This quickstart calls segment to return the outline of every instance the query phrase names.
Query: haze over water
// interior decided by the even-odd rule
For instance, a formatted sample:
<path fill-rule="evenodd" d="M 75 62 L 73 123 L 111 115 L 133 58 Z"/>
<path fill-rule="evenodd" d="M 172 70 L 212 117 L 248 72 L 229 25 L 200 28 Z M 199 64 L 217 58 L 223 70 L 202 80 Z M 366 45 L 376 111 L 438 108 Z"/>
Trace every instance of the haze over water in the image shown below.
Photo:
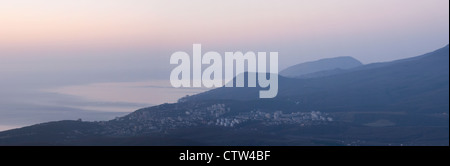
<path fill-rule="evenodd" d="M 278 51 L 280 70 L 292 65 L 307 61 L 340 56 L 351 56 L 365 63 L 387 61 L 420 55 L 448 44 L 449 40 L 449 1 L 437 0 L 385 0 L 371 1 L 349 0 L 297 1 L 254 0 L 246 1 L 232 0 L 223 2 L 202 0 L 185 1 L 181 0 L 156 1 L 132 0 L 128 1 L 114 0 L 79 0 L 75 1 L 41 0 L 11 0 L 0 2 L 0 130 L 23 126 L 47 121 L 68 119 L 99 120 L 108 120 L 143 107 L 176 101 L 179 97 L 204 91 L 207 89 L 177 89 L 171 88 L 168 80 L 171 69 L 175 66 L 169 64 L 170 55 L 177 51 L 191 52 L 193 43 L 201 43 L 203 51 L 216 51 L 220 53 L 227 51 Z"/>

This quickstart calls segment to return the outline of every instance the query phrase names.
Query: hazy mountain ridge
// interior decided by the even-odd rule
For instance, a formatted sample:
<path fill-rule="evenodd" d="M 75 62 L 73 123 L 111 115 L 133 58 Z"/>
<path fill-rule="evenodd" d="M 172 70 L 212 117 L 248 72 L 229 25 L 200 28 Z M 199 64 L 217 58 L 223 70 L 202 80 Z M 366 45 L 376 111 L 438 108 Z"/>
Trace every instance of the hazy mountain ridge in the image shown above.
<path fill-rule="evenodd" d="M 276 98 L 296 102 L 301 102 L 305 109 L 318 109 L 326 111 L 361 111 L 361 109 L 372 109 L 380 112 L 380 108 L 375 108 L 382 106 L 384 111 L 392 111 L 391 106 L 399 105 L 402 110 L 408 108 L 408 112 L 418 112 L 422 111 L 437 112 L 443 112 L 444 108 L 448 108 L 448 98 L 449 58 L 448 54 L 449 50 L 447 46 L 436 51 L 417 57 L 385 63 L 372 64 L 366 65 L 333 75 L 325 77 L 306 79 L 298 79 L 279 77 L 279 92 Z M 258 88 L 218 88 L 210 91 L 191 96 L 185 100 L 192 101 L 215 99 L 254 100 L 258 100 Z M 424 102 L 436 102 L 433 104 L 429 103 L 425 109 L 418 106 Z M 422 98 L 422 103 L 418 102 L 408 101 L 418 99 Z M 429 97 L 437 99 L 430 101 Z M 428 95 L 428 97 L 423 97 L 420 95 Z"/>
<path fill-rule="evenodd" d="M 279 76 L 279 95 L 273 99 L 258 99 L 259 88 L 219 88 L 203 93 L 185 98 L 181 103 L 165 104 L 138 110 L 126 116 L 108 121 L 98 122 L 65 121 L 45 123 L 8 131 L 0 132 L 0 145 L 448 145 L 449 136 L 449 50 L 448 46 L 424 55 L 412 58 L 385 63 L 365 65 L 323 77 L 295 79 Z"/>
<path fill-rule="evenodd" d="M 352 57 L 346 56 L 342 57 L 339 57 L 322 59 L 315 61 L 307 62 L 298 64 L 287 68 L 283 70 L 279 73 L 281 76 L 288 77 L 296 78 L 297 77 L 301 77 L 305 75 L 311 75 L 309 76 L 310 78 L 312 74 L 319 72 L 330 71 L 344 69 L 349 69 L 357 67 L 362 65 L 362 63 Z"/>

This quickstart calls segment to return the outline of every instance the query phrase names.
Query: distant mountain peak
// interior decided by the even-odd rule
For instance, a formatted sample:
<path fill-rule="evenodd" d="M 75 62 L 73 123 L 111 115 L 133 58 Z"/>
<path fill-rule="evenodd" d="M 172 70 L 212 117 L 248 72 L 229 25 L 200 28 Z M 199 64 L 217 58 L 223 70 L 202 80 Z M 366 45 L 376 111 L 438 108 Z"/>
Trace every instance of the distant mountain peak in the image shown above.
<path fill-rule="evenodd" d="M 322 59 L 315 61 L 308 62 L 302 63 L 289 67 L 286 69 L 280 72 L 280 75 L 287 77 L 300 77 L 300 76 L 324 71 L 340 69 L 348 69 L 356 67 L 363 65 L 361 62 L 354 58 L 349 56 L 340 56 L 342 57 L 338 57 Z"/>

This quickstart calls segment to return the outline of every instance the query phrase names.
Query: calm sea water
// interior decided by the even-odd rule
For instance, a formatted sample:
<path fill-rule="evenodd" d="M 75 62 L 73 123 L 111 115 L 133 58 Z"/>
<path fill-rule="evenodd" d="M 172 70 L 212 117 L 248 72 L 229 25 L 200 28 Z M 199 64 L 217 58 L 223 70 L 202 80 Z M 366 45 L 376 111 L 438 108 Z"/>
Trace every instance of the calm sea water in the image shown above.
<path fill-rule="evenodd" d="M 204 88 L 173 88 L 168 80 L 152 80 L 150 81 L 128 82 L 107 82 L 64 86 L 35 90 L 31 90 L 11 91 L 9 95 L 3 94 L 8 97 L 0 97 L 0 131 L 44 122 L 62 120 L 74 120 L 81 119 L 87 121 L 94 121 L 109 120 L 119 116 L 123 116 L 140 108 L 152 106 L 165 103 L 173 103 L 182 97 L 203 92 L 209 89 Z"/>

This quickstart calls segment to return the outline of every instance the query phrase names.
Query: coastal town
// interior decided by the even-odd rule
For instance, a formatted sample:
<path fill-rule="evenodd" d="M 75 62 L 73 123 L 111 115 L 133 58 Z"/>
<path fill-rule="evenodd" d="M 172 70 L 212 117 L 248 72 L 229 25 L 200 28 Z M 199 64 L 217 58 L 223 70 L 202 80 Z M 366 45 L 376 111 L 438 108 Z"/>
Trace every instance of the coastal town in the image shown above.
<path fill-rule="evenodd" d="M 286 125 L 297 125 L 301 127 L 332 122 L 333 118 L 328 114 L 317 111 L 293 112 L 285 113 L 281 110 L 272 112 L 265 112 L 258 109 L 244 112 L 233 112 L 233 110 L 225 104 L 220 103 L 218 104 L 212 104 L 206 107 L 184 108 L 166 109 L 162 108 L 152 111 L 148 110 L 138 111 L 135 113 L 128 116 L 117 118 L 103 124 L 110 124 L 107 126 L 115 126 L 113 124 L 126 124 L 127 128 L 122 126 L 120 129 L 115 129 L 115 135 L 133 135 L 133 133 L 143 133 L 166 132 L 171 129 L 175 129 L 198 126 L 212 126 L 228 128 L 238 128 L 238 127 L 256 123 L 267 126 Z"/>

